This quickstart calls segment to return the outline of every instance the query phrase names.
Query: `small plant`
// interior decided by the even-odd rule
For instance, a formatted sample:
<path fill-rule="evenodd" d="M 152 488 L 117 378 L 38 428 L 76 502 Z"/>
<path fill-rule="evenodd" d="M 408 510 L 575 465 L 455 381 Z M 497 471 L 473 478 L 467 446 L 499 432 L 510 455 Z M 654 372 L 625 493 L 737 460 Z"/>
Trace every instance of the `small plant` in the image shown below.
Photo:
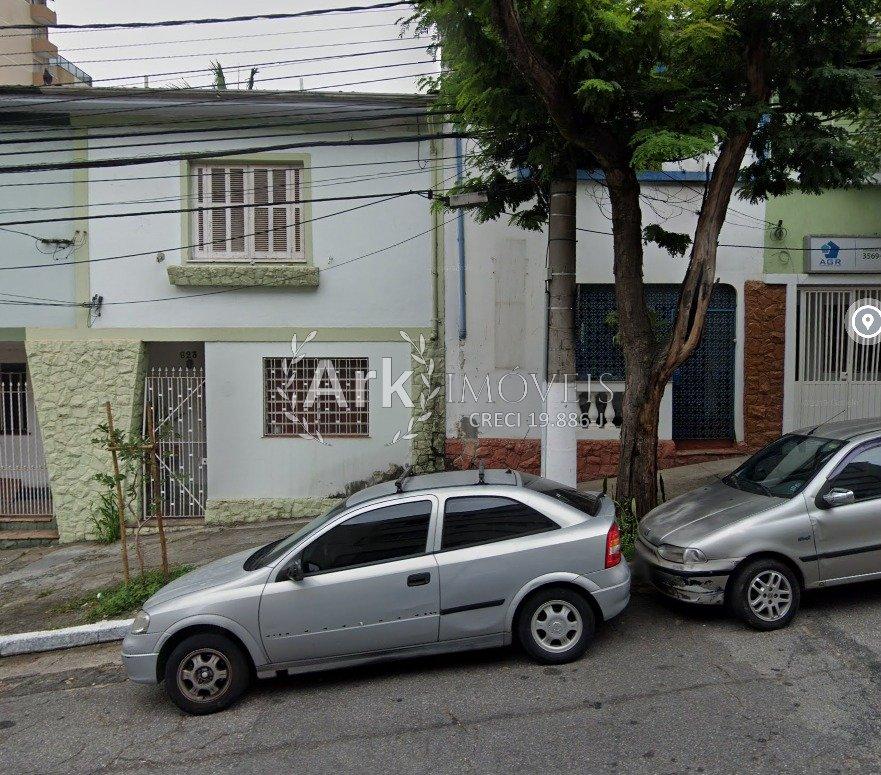
<path fill-rule="evenodd" d="M 633 560 L 635 553 L 635 545 L 639 521 L 636 515 L 636 500 L 632 499 L 629 504 L 615 501 L 617 516 L 620 532 L 621 548 L 625 558 L 629 561 Z"/>
<path fill-rule="evenodd" d="M 120 530 L 115 493 L 112 488 L 98 492 L 98 504 L 93 508 L 91 519 L 95 540 L 103 544 L 112 544 L 120 539 Z M 111 479 L 114 477 L 106 477 Z"/>
<path fill-rule="evenodd" d="M 84 609 L 87 621 L 92 622 L 120 617 L 136 612 L 144 603 L 149 598 L 170 581 L 175 579 L 191 571 L 193 566 L 175 566 L 170 569 L 167 579 L 160 569 L 151 569 L 131 580 L 76 599 L 65 605 L 64 610 L 77 610 Z"/>

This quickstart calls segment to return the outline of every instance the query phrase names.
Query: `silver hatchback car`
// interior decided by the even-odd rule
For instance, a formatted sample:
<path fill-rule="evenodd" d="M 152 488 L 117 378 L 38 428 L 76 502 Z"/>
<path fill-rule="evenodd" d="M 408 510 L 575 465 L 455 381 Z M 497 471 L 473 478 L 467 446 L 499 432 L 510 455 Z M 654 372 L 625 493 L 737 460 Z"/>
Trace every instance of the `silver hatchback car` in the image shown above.
<path fill-rule="evenodd" d="M 582 656 L 598 622 L 616 616 L 629 602 L 630 571 L 621 554 L 613 501 L 598 494 L 582 493 L 545 479 L 509 471 L 480 470 L 407 477 L 363 490 L 285 539 L 214 562 L 171 583 L 147 601 L 123 643 L 123 659 L 130 679 L 143 683 L 165 682 L 169 697 L 185 712 L 203 714 L 227 708 L 247 687 L 251 678 L 306 672 L 376 660 L 507 645 L 516 639 L 533 658 L 546 663 L 563 663 Z"/>
<path fill-rule="evenodd" d="M 749 625 L 765 631 L 786 626 L 798 612 L 802 590 L 881 578 L 881 421 L 833 422 L 788 434 L 765 447 L 722 480 L 676 498 L 650 512 L 641 522 L 636 544 L 638 558 L 646 564 L 652 584 L 668 596 L 693 603 L 718 604 L 725 602 Z"/>

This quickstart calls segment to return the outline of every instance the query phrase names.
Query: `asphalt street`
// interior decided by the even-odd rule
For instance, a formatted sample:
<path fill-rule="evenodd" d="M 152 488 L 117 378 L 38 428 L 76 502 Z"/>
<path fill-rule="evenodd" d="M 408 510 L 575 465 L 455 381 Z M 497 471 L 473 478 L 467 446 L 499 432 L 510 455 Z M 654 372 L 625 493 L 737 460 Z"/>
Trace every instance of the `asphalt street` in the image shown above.
<path fill-rule="evenodd" d="M 698 611 L 664 603 L 640 585 L 627 612 L 603 629 L 583 660 L 561 667 L 537 666 L 515 651 L 500 650 L 402 662 L 260 682 L 240 704 L 224 713 L 202 718 L 184 716 L 166 700 L 163 689 L 127 683 L 118 661 L 118 645 L 0 660 L 0 773 L 184 773 L 497 772 L 684 773 L 881 771 L 881 583 L 821 592 L 808 596 L 802 613 L 788 629 L 774 633 L 751 632 L 719 611 Z"/>

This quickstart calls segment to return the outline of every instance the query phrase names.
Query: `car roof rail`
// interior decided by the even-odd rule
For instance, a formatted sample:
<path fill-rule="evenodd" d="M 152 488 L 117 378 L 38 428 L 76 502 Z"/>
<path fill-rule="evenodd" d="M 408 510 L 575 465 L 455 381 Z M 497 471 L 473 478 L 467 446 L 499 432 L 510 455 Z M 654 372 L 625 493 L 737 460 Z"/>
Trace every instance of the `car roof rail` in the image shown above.
<path fill-rule="evenodd" d="M 403 493 L 403 487 L 405 480 L 411 476 L 412 470 L 412 466 L 407 465 L 404 469 L 401 475 L 395 482 L 396 492 L 399 493 Z"/>

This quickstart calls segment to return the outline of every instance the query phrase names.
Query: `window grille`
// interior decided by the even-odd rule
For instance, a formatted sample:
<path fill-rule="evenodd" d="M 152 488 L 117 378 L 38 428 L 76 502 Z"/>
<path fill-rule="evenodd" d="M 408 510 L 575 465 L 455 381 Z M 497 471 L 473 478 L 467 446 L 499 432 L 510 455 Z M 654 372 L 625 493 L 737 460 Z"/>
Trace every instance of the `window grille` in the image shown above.
<path fill-rule="evenodd" d="M 317 430 L 323 437 L 367 437 L 369 433 L 369 388 L 366 376 L 369 370 L 369 358 L 305 358 L 294 364 L 290 358 L 264 358 L 264 435 L 270 437 L 285 437 L 298 436 L 306 432 L 313 436 Z"/>

